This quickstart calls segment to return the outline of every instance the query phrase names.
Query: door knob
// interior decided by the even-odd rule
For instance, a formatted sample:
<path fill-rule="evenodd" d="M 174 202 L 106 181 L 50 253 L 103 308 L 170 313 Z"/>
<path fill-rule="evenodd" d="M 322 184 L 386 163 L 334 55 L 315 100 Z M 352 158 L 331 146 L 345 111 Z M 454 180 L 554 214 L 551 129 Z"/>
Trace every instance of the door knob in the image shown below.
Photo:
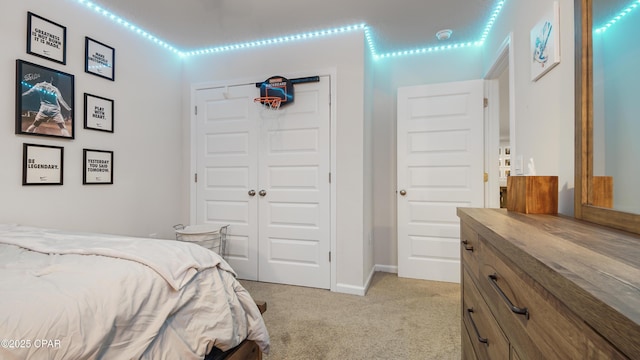
<path fill-rule="evenodd" d="M 260 196 L 264 197 L 267 193 L 265 190 L 260 190 L 259 193 Z"/>
<path fill-rule="evenodd" d="M 407 190 L 402 189 L 404 190 L 400 190 L 399 192 L 401 196 L 405 196 L 407 192 L 405 191 Z"/>
<path fill-rule="evenodd" d="M 253 197 L 254 196 L 256 195 L 256 191 L 252 189 L 253 190 L 250 190 L 248 191 L 248 195 Z"/>

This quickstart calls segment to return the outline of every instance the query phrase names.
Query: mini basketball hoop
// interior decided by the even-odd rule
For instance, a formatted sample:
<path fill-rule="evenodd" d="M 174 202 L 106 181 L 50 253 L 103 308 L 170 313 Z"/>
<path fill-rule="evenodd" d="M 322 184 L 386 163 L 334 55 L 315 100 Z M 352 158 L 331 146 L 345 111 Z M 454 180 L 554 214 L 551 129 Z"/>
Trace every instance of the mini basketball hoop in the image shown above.
<path fill-rule="evenodd" d="M 258 97 L 253 100 L 255 101 L 253 102 L 262 104 L 265 108 L 272 110 L 278 110 L 280 107 L 283 98 L 270 96 L 265 96 L 263 97 Z"/>

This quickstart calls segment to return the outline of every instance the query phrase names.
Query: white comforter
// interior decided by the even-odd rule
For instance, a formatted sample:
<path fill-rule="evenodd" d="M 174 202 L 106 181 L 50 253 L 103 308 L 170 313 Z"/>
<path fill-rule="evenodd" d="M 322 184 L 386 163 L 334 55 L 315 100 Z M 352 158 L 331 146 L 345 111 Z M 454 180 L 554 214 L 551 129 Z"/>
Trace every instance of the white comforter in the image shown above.
<path fill-rule="evenodd" d="M 256 341 L 264 352 L 269 352 L 269 337 L 260 313 L 251 297 L 239 283 L 226 262 L 213 252 L 194 244 L 174 241 L 67 232 L 12 225 L 0 225 L 0 359 L 200 359 L 215 346 L 223 350 L 231 349 L 246 338 Z"/>

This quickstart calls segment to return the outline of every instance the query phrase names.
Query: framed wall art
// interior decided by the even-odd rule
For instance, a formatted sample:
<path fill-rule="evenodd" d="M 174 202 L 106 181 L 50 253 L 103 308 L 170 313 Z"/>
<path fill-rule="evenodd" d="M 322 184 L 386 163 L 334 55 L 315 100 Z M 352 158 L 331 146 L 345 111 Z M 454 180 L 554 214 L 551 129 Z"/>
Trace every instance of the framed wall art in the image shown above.
<path fill-rule="evenodd" d="M 23 143 L 23 176 L 22 185 L 63 185 L 63 147 L 32 144 Z"/>
<path fill-rule="evenodd" d="M 66 64 L 66 27 L 46 19 L 31 12 L 28 12 L 27 21 L 27 53 L 57 62 L 62 64 Z"/>
<path fill-rule="evenodd" d="M 83 161 L 84 165 L 83 180 L 83 184 L 87 185 L 94 184 L 113 184 L 113 151 L 87 149 L 83 149 Z"/>
<path fill-rule="evenodd" d="M 115 79 L 115 49 L 107 45 L 85 36 L 85 72 L 114 81 Z"/>
<path fill-rule="evenodd" d="M 532 29 L 530 33 L 531 59 L 531 77 L 532 81 L 537 81 L 560 62 L 559 5 L 557 1 L 555 1 L 551 10 L 541 18 L 538 22 Z"/>
<path fill-rule="evenodd" d="M 114 101 L 106 98 L 86 93 L 85 92 L 84 97 L 85 114 L 84 119 L 84 128 L 89 129 L 103 131 L 113 133 L 114 117 Z"/>
<path fill-rule="evenodd" d="M 48 136 L 72 139 L 74 138 L 74 76 L 66 73 L 17 59 L 16 64 L 16 109 L 15 134 Z"/>

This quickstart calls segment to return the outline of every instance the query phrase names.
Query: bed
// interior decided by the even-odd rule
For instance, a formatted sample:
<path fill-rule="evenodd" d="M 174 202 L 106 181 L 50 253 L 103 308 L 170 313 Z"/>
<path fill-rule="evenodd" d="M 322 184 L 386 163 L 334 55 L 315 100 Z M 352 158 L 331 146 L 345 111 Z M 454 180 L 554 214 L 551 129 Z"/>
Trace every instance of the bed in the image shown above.
<path fill-rule="evenodd" d="M 209 358 L 259 358 L 269 351 L 269 337 L 259 307 L 237 280 L 234 272 L 225 261 L 213 252 L 197 245 L 184 242 L 65 231 L 24 226 L 0 225 L 0 359 L 180 359 L 184 360 Z"/>

